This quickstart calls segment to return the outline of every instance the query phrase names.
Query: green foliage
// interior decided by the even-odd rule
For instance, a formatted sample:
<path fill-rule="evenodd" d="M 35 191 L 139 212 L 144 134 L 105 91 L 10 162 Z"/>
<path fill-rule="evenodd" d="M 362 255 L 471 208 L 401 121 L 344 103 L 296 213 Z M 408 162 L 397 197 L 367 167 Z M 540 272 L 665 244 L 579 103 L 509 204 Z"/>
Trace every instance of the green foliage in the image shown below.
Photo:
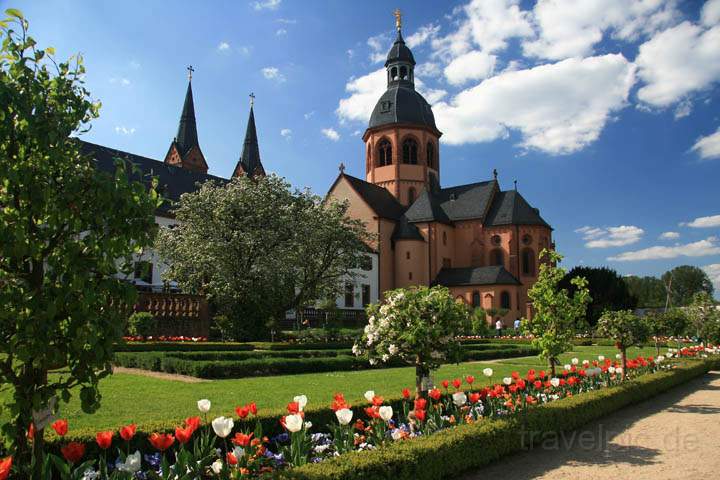
<path fill-rule="evenodd" d="M 695 335 L 705 341 L 711 343 L 720 343 L 720 310 L 717 303 L 707 292 L 699 292 L 694 295 L 692 302 L 687 309 L 687 315 Z"/>
<path fill-rule="evenodd" d="M 570 294 L 567 289 L 560 287 L 560 283 L 566 275 L 566 271 L 556 265 L 562 260 L 562 256 L 556 252 L 544 249 L 540 254 L 540 259 L 544 260 L 540 266 L 538 280 L 528 292 L 528 297 L 532 300 L 534 314 L 531 322 L 526 319 L 522 323 L 524 332 L 533 336 L 532 345 L 540 351 L 540 357 L 547 360 L 554 375 L 558 356 L 571 348 L 577 323 L 585 317 L 587 304 L 591 301 L 587 286 L 587 280 L 582 277 L 573 277 L 570 282 L 574 289 L 574 294 Z"/>
<path fill-rule="evenodd" d="M 135 289 L 117 278 L 115 274 L 131 272 L 131 256 L 151 244 L 155 230 L 154 211 L 160 203 L 153 179 L 143 183 L 128 180 L 129 166 L 118 160 L 115 175 L 98 172 L 93 159 L 81 154 L 79 141 L 74 137 L 90 130 L 90 121 L 98 116 L 99 104 L 93 102 L 82 81 L 85 74 L 81 56 L 59 63 L 52 57 L 52 49 L 40 50 L 27 32 L 29 23 L 16 12 L 8 11 L 9 18 L 0 25 L 2 43 L 0 58 L 0 232 L 0 383 L 14 392 L 8 407 L 12 421 L 1 425 L 4 440 L 13 439 L 17 465 L 30 465 L 29 452 L 25 432 L 32 420 L 32 412 L 47 409 L 53 396 L 69 399 L 72 387 L 80 385 L 83 410 L 91 412 L 99 406 L 98 380 L 109 374 L 114 344 L 120 339 L 126 314 L 123 307 L 134 303 Z M 47 371 L 63 367 L 66 374 L 48 380 Z M 39 457 L 42 452 L 42 440 L 34 445 Z"/>
<path fill-rule="evenodd" d="M 471 334 L 478 336 L 486 336 L 490 335 L 490 328 L 487 321 L 487 314 L 482 308 L 478 307 L 473 309 L 470 315 L 471 327 Z"/>
<path fill-rule="evenodd" d="M 407 441 L 395 442 L 386 447 L 370 451 L 353 452 L 316 464 L 311 464 L 283 472 L 282 478 L 305 480 L 326 480 L 335 479 L 358 480 L 370 478 L 381 480 L 433 480 L 460 476 L 464 472 L 481 467 L 517 451 L 525 450 L 532 442 L 541 442 L 545 436 L 575 429 L 629 405 L 643 401 L 704 374 L 715 365 L 711 362 L 696 362 L 675 369 L 642 376 L 613 387 L 584 393 L 529 409 L 524 418 L 492 419 L 464 425 Z"/>
<path fill-rule="evenodd" d="M 588 326 L 594 327 L 603 312 L 607 310 L 634 309 L 637 305 L 638 299 L 631 294 L 628 285 L 616 271 L 605 267 L 587 267 L 581 266 L 571 269 L 560 283 L 558 287 L 567 289 L 571 294 L 575 292 L 575 287 L 571 282 L 572 278 L 583 277 L 588 281 L 588 289 L 591 300 L 587 307 L 585 319 Z"/>
<path fill-rule="evenodd" d="M 157 321 L 153 315 L 148 312 L 134 312 L 128 320 L 128 333 L 132 336 L 141 336 L 146 337 L 154 334 L 157 327 Z"/>
<path fill-rule="evenodd" d="M 671 305 L 676 307 L 689 305 L 693 302 L 695 294 L 700 293 L 705 293 L 712 296 L 714 289 L 712 284 L 706 272 L 699 267 L 687 265 L 683 265 L 674 268 L 662 275 L 662 280 L 666 286 L 668 284 L 671 294 Z"/>
<path fill-rule="evenodd" d="M 655 308 L 665 306 L 666 300 L 666 287 L 662 280 L 656 277 L 648 276 L 643 277 L 631 276 L 623 278 L 628 287 L 630 295 L 637 299 L 637 308 Z"/>
<path fill-rule="evenodd" d="M 647 322 L 633 313 L 631 310 L 621 310 L 617 311 L 608 311 L 604 312 L 599 321 L 597 327 L 597 331 L 598 335 L 608 337 L 614 340 L 619 349 L 624 350 L 629 347 L 642 345 L 648 339 L 650 332 Z"/>
<path fill-rule="evenodd" d="M 334 298 L 342 287 L 342 279 L 365 259 L 367 252 L 366 244 L 374 238 L 367 233 L 362 222 L 347 218 L 347 205 L 324 200 L 306 190 L 293 190 L 281 177 L 271 176 L 252 179 L 243 176 L 223 185 L 208 181 L 196 192 L 183 195 L 174 213 L 180 224 L 173 228 L 162 229 L 157 242 L 158 252 L 171 264 L 166 277 L 176 281 L 187 292 L 206 293 L 209 299 L 228 320 L 227 334 L 234 340 L 263 339 L 269 337 L 270 326 L 290 309 L 298 309 L 319 298 Z"/>
<path fill-rule="evenodd" d="M 215 342 L 134 342 L 128 343 L 121 343 L 115 346 L 115 352 L 137 352 L 160 351 L 249 351 L 255 348 L 253 344 L 243 343 Z"/>

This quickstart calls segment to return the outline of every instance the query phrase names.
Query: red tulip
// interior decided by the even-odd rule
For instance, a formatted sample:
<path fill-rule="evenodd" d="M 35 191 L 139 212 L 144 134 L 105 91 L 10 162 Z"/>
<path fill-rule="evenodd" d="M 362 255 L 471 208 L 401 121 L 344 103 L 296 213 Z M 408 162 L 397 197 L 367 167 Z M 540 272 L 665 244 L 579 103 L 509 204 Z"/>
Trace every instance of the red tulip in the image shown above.
<path fill-rule="evenodd" d="M 120 428 L 119 433 L 121 438 L 126 441 L 130 441 L 134 436 L 136 432 L 136 424 L 130 424 Z"/>
<path fill-rule="evenodd" d="M 185 425 L 192 428 L 193 432 L 197 430 L 200 426 L 201 422 L 201 418 L 198 416 L 194 417 L 189 417 L 185 419 Z"/>
<path fill-rule="evenodd" d="M 238 464 L 238 460 L 236 456 L 232 452 L 228 452 L 226 456 L 227 462 L 230 465 L 236 465 Z"/>
<path fill-rule="evenodd" d="M 71 463 L 76 463 L 81 460 L 85 453 L 85 445 L 81 443 L 77 442 L 71 442 L 61 448 L 61 453 L 66 460 Z"/>
<path fill-rule="evenodd" d="M 511 377 L 514 379 L 518 379 L 519 377 L 519 372 L 515 371 L 511 372 Z"/>
<path fill-rule="evenodd" d="M 35 432 L 35 428 L 34 423 L 31 422 L 28 428 L 28 430 L 26 436 L 28 440 L 28 441 L 32 442 L 34 440 Z"/>
<path fill-rule="evenodd" d="M 461 380 L 459 379 L 454 379 L 452 382 L 454 387 L 457 389 L 459 389 L 462 384 Z"/>
<path fill-rule="evenodd" d="M 467 375 L 465 379 L 468 384 L 471 385 L 474 383 L 475 377 L 471 375 Z"/>
<path fill-rule="evenodd" d="M 382 396 L 375 395 L 372 399 L 372 404 L 375 406 L 380 406 L 383 404 L 384 400 Z"/>
<path fill-rule="evenodd" d="M 365 410 L 366 415 L 371 418 L 380 418 L 379 411 L 378 407 L 374 406 L 370 407 L 366 407 Z"/>
<path fill-rule="evenodd" d="M 427 400 L 424 398 L 419 398 L 414 401 L 414 409 L 417 410 L 425 410 L 427 404 Z"/>
<path fill-rule="evenodd" d="M 480 399 L 481 395 L 479 394 L 481 393 L 473 392 L 469 394 L 469 400 L 471 404 L 477 403 Z"/>
<path fill-rule="evenodd" d="M 155 432 L 150 435 L 149 440 L 153 447 L 158 450 L 163 451 L 167 450 L 174 443 L 175 439 L 173 435 L 169 434 L 162 434 Z"/>
<path fill-rule="evenodd" d="M 258 410 L 255 402 L 251 402 L 248 406 L 252 415 L 257 415 Z"/>
<path fill-rule="evenodd" d="M 448 389 L 449 385 L 449 381 L 448 380 L 444 380 L 441 382 L 443 387 L 446 389 Z"/>
<path fill-rule="evenodd" d="M 424 421 L 426 417 L 426 411 L 424 410 L 415 409 L 414 414 L 417 420 L 422 421 Z"/>
<path fill-rule="evenodd" d="M 241 407 L 239 406 L 235 408 L 235 410 L 237 414 L 240 419 L 244 419 L 249 415 L 250 411 L 250 410 L 249 406 L 247 406 Z"/>
<path fill-rule="evenodd" d="M 98 445 L 101 449 L 106 449 L 110 447 L 112 442 L 112 439 L 114 435 L 114 431 L 104 431 L 96 433 L 96 441 Z"/>
<path fill-rule="evenodd" d="M 404 388 L 402 391 L 402 394 L 405 399 L 409 399 L 410 395 L 410 390 L 408 388 Z"/>
<path fill-rule="evenodd" d="M 13 459 L 12 455 L 0 460 L 0 480 L 4 480 L 8 478 L 12 465 Z"/>
<path fill-rule="evenodd" d="M 434 401 L 438 401 L 439 400 L 441 396 L 441 392 L 439 389 L 435 388 L 428 392 L 428 394 Z"/>
<path fill-rule="evenodd" d="M 180 427 L 176 427 L 175 432 L 175 437 L 180 444 L 186 444 L 191 438 L 194 431 L 190 425 L 184 428 Z"/>
<path fill-rule="evenodd" d="M 288 402 L 287 409 L 290 414 L 297 414 L 299 411 L 299 403 L 294 401 L 289 403 Z"/>
<path fill-rule="evenodd" d="M 68 430 L 68 420 L 66 419 L 60 419 L 51 424 L 51 426 L 56 433 L 61 437 L 67 434 Z"/>
<path fill-rule="evenodd" d="M 534 383 L 534 388 L 538 390 L 540 390 L 542 387 L 542 382 L 540 380 L 536 380 Z"/>
<path fill-rule="evenodd" d="M 244 433 L 239 432 L 237 433 L 236 433 L 234 438 L 231 439 L 231 440 L 233 444 L 238 446 L 245 447 L 250 444 L 251 438 L 253 435 L 253 433 L 248 434 L 244 434 Z"/>

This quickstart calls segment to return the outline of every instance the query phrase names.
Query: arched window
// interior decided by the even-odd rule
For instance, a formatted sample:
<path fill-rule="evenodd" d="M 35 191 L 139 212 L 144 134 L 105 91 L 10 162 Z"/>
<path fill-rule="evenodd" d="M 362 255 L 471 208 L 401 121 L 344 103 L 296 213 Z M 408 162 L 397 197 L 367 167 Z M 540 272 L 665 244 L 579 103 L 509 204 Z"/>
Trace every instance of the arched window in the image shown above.
<path fill-rule="evenodd" d="M 416 191 L 414 187 L 410 187 L 408 191 L 408 203 L 409 205 L 413 203 L 416 197 Z"/>
<path fill-rule="evenodd" d="M 397 67 L 392 67 L 391 70 L 391 80 L 397 80 L 398 78 L 398 76 L 397 71 L 398 73 Z"/>
<path fill-rule="evenodd" d="M 434 144 L 433 146 L 432 142 L 428 142 L 426 148 L 426 154 L 427 166 L 431 168 L 436 168 L 434 163 L 435 157 Z"/>
<path fill-rule="evenodd" d="M 417 143 L 412 139 L 406 139 L 403 143 L 403 163 L 408 164 L 417 164 Z"/>
<path fill-rule="evenodd" d="M 535 272 L 535 259 L 533 249 L 527 248 L 522 251 L 522 274 L 529 276 L 534 276 Z"/>
<path fill-rule="evenodd" d="M 506 309 L 511 309 L 511 298 L 509 292 L 505 291 L 503 291 L 500 298 L 501 308 Z"/>
<path fill-rule="evenodd" d="M 472 296 L 472 306 L 476 308 L 481 306 L 480 303 L 480 293 L 477 291 L 473 291 Z"/>
<path fill-rule="evenodd" d="M 401 66 L 400 69 L 400 79 L 405 80 L 407 79 L 407 67 L 405 66 Z"/>
<path fill-rule="evenodd" d="M 495 266 L 503 266 L 504 264 L 504 257 L 502 249 L 496 248 L 498 249 L 493 249 L 490 253 L 490 265 Z"/>
<path fill-rule="evenodd" d="M 386 138 L 380 141 L 378 148 L 378 166 L 392 165 L 392 148 L 391 144 Z"/>

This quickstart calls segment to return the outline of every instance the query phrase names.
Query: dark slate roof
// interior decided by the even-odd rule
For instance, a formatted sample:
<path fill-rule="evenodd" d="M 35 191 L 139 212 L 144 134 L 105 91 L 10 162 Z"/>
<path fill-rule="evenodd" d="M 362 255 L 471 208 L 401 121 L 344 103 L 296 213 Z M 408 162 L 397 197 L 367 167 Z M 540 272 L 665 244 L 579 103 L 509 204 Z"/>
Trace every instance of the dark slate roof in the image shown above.
<path fill-rule="evenodd" d="M 238 163 L 241 166 L 248 176 L 252 177 L 259 169 L 262 175 L 265 173 L 260 158 L 258 138 L 257 135 L 253 108 L 251 105 L 249 116 L 243 148 Z"/>
<path fill-rule="evenodd" d="M 396 224 L 395 228 L 392 235 L 392 240 L 416 240 L 425 241 L 425 240 L 418 228 L 413 224 L 408 222 L 407 216 L 402 215 Z"/>
<path fill-rule="evenodd" d="M 484 223 L 487 226 L 516 225 L 539 225 L 551 228 L 549 224 L 540 216 L 538 209 L 531 207 L 519 192 L 512 190 L 510 191 L 498 192 L 489 211 Z"/>
<path fill-rule="evenodd" d="M 414 66 L 416 63 L 412 53 L 405 43 L 400 30 L 398 30 L 396 40 L 388 53 L 385 65 L 387 67 L 389 64 L 397 62 L 408 62 Z"/>
<path fill-rule="evenodd" d="M 99 170 L 114 173 L 115 169 L 114 159 L 118 158 L 131 162 L 137 166 L 144 176 L 152 175 L 158 178 L 158 187 L 161 194 L 166 200 L 158 209 L 159 213 L 168 213 L 173 207 L 173 203 L 178 201 L 183 193 L 189 193 L 198 190 L 198 185 L 210 180 L 225 183 L 229 180 L 211 175 L 191 171 L 156 160 L 103 146 L 80 140 L 82 153 L 93 156 Z"/>
<path fill-rule="evenodd" d="M 175 139 L 180 155 L 184 156 L 192 147 L 199 146 L 197 131 L 191 82 L 188 85 L 181 115 L 177 134 Z"/>
<path fill-rule="evenodd" d="M 402 81 L 391 85 L 380 98 L 374 108 L 369 122 L 368 129 L 384 125 L 398 123 L 425 126 L 437 131 L 433 113 L 431 107 L 421 94 L 416 91 L 410 82 Z"/>
<path fill-rule="evenodd" d="M 502 266 L 487 266 L 485 267 L 445 268 L 443 268 L 439 271 L 434 283 L 445 286 L 490 285 L 500 284 L 501 285 L 521 285 L 521 283 L 509 272 Z"/>
<path fill-rule="evenodd" d="M 342 173 L 341 176 L 346 178 L 358 193 L 375 212 L 378 216 L 394 220 L 398 220 L 402 216 L 405 209 L 389 191 L 384 188 L 349 175 Z"/>
<path fill-rule="evenodd" d="M 447 223 L 458 220 L 473 219 L 483 219 L 489 203 L 492 199 L 496 184 L 494 180 L 440 189 L 434 192 L 424 191 L 409 208 L 406 214 L 410 222 L 420 222 L 437 221 Z"/>

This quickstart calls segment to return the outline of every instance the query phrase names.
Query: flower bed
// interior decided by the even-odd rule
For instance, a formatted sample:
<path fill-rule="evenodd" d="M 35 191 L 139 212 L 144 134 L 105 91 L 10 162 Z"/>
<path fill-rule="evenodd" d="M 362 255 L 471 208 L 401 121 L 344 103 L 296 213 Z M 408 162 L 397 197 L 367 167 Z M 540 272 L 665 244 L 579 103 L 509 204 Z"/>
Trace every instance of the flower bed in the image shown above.
<path fill-rule="evenodd" d="M 295 397 L 280 420 L 283 430 L 278 430 L 278 419 L 258 415 L 254 404 L 236 407 L 237 419 L 218 417 L 210 423 L 197 417 L 189 418 L 174 430 L 174 434 L 133 432 L 132 438 L 120 440 L 113 432 L 99 432 L 88 450 L 69 440 L 73 433 L 56 443 L 65 459 L 76 464 L 83 458 L 101 458 L 83 467 L 102 468 L 102 459 L 110 452 L 110 469 L 138 468 L 144 471 L 157 470 L 164 460 L 166 473 L 173 463 L 205 478 L 231 478 L 231 472 L 261 476 L 279 470 L 284 476 L 303 479 L 356 478 L 439 478 L 484 464 L 500 456 L 522 448 L 523 430 L 538 433 L 571 429 L 630 403 L 642 400 L 707 371 L 716 361 L 670 363 L 666 360 L 639 357 L 628 362 L 629 381 L 624 381 L 619 363 L 603 358 L 588 362 L 575 359 L 555 378 L 544 372 L 531 370 L 522 375 L 517 372 L 494 385 L 476 389 L 472 377 L 446 382 L 429 392 L 429 397 L 413 400 L 406 388 L 401 398 L 388 401 L 367 391 L 368 404 L 350 409 L 341 393 L 336 395 L 330 409 L 306 410 L 307 398 L 301 395 Z M 698 348 L 672 352 L 673 357 L 702 356 L 719 350 Z M 202 399 L 197 406 L 204 415 L 210 410 L 210 402 Z M 62 426 L 58 434 L 67 435 L 67 426 Z M 487 368 L 485 374 L 492 380 L 493 371 Z"/>

